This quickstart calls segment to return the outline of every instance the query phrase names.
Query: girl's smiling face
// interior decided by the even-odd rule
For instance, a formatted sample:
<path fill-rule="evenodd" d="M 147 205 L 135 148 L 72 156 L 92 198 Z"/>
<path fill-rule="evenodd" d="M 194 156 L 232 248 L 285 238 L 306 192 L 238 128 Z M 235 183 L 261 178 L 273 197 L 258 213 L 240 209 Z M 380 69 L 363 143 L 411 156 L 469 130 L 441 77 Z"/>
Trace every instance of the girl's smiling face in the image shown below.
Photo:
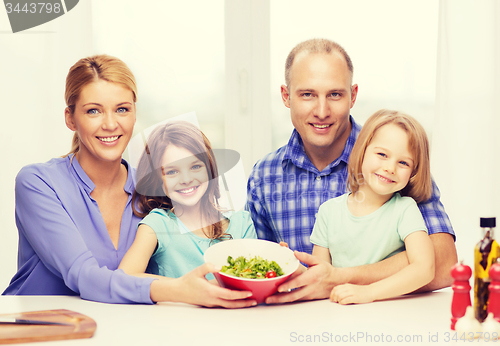
<path fill-rule="evenodd" d="M 388 199 L 396 192 L 402 190 L 408 183 L 414 168 L 414 159 L 408 148 L 408 135 L 403 129 L 394 124 L 387 124 L 378 129 L 366 149 L 362 165 L 362 172 L 365 183 L 359 187 L 364 193 L 372 194 L 374 193 L 380 196 L 384 196 Z"/>
<path fill-rule="evenodd" d="M 162 158 L 162 174 L 164 191 L 171 200 L 174 205 L 179 204 L 185 207 L 194 207 L 198 205 L 201 199 L 207 190 L 209 182 L 207 168 L 204 162 L 199 159 L 191 152 L 187 149 L 170 144 L 167 147 Z"/>

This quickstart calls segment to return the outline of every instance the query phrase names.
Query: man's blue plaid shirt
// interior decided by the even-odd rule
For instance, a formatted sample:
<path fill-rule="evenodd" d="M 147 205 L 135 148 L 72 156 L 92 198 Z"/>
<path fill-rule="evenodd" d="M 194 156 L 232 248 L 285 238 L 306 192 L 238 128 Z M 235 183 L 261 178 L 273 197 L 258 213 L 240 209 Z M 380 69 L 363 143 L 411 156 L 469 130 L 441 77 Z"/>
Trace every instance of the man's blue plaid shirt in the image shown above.
<path fill-rule="evenodd" d="M 269 154 L 256 163 L 250 175 L 247 188 L 247 204 L 246 208 L 251 214 L 259 238 L 277 242 L 282 241 L 287 242 L 291 249 L 311 253 L 313 246 L 310 241 L 310 237 L 319 207 L 324 202 L 347 192 L 347 165 L 350 153 L 361 128 L 351 116 L 352 129 L 341 156 L 320 172 L 312 163 L 305 152 L 300 134 L 294 129 L 288 144 Z M 443 232 L 450 233 L 455 237 L 451 223 L 440 200 L 440 191 L 433 180 L 433 193 L 430 200 L 418 205 L 426 222 L 429 234 Z"/>

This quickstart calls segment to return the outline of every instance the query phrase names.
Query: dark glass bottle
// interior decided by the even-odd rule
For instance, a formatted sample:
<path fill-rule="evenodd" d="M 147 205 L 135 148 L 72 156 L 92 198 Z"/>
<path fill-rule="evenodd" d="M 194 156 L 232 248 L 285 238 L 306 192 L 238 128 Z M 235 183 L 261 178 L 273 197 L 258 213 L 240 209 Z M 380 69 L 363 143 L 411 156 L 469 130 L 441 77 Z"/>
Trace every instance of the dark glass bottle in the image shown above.
<path fill-rule="evenodd" d="M 474 289 L 474 304 L 475 316 L 478 321 L 481 322 L 487 317 L 487 312 L 489 296 L 489 292 L 488 288 L 490 281 L 489 274 L 489 270 L 492 264 L 495 263 L 500 256 L 500 248 L 494 237 L 494 229 L 496 226 L 496 218 L 480 218 L 480 227 L 482 228 L 483 238 L 475 247 L 474 260 L 474 276 L 475 280 Z"/>

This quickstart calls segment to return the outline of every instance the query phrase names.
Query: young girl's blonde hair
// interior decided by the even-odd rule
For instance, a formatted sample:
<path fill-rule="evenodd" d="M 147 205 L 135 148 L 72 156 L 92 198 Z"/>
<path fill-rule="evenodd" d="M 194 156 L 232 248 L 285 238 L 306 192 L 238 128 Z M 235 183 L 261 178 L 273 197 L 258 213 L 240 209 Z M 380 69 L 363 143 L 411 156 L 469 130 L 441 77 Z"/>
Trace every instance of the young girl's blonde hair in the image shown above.
<path fill-rule="evenodd" d="M 431 197 L 432 191 L 432 183 L 430 169 L 429 142 L 425 130 L 415 119 L 408 115 L 398 111 L 382 109 L 373 114 L 366 122 L 361 130 L 351 153 L 348 166 L 348 179 L 347 184 L 348 188 L 352 193 L 356 193 L 359 189 L 360 185 L 364 183 L 364 179 L 362 173 L 362 165 L 364 158 L 366 149 L 372 140 L 377 130 L 383 126 L 389 124 L 397 125 L 407 133 L 409 150 L 412 155 L 415 162 L 411 176 L 407 186 L 400 191 L 400 195 L 412 197 L 418 203 L 426 201 Z"/>
<path fill-rule="evenodd" d="M 162 158 L 167 147 L 172 145 L 189 150 L 195 156 L 206 165 L 209 183 L 207 190 L 200 201 L 202 213 L 206 220 L 222 220 L 212 224 L 209 234 L 205 234 L 208 238 L 217 239 L 224 235 L 228 222 L 221 214 L 221 208 L 218 203 L 220 195 L 217 164 L 208 138 L 194 125 L 185 121 L 176 121 L 157 127 L 149 136 L 145 150 L 141 156 L 137 169 L 137 183 L 132 199 L 133 213 L 142 218 L 155 208 L 163 209 L 169 212 L 173 210 L 173 203 L 163 190 L 163 183 L 161 167 Z"/>

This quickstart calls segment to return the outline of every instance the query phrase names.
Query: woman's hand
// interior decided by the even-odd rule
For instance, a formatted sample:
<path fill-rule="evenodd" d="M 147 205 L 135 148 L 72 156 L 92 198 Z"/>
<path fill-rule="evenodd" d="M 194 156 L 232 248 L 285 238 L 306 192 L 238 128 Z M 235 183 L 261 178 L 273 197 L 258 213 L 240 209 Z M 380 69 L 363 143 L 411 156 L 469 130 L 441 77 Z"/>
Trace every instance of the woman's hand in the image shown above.
<path fill-rule="evenodd" d="M 223 288 L 208 281 L 205 277 L 206 274 L 219 271 L 211 264 L 206 263 L 177 279 L 169 279 L 155 280 L 151 286 L 151 297 L 153 301 L 172 301 L 181 302 L 208 307 L 242 308 L 256 305 L 255 299 L 247 299 L 253 294 L 248 291 L 240 291 Z"/>

